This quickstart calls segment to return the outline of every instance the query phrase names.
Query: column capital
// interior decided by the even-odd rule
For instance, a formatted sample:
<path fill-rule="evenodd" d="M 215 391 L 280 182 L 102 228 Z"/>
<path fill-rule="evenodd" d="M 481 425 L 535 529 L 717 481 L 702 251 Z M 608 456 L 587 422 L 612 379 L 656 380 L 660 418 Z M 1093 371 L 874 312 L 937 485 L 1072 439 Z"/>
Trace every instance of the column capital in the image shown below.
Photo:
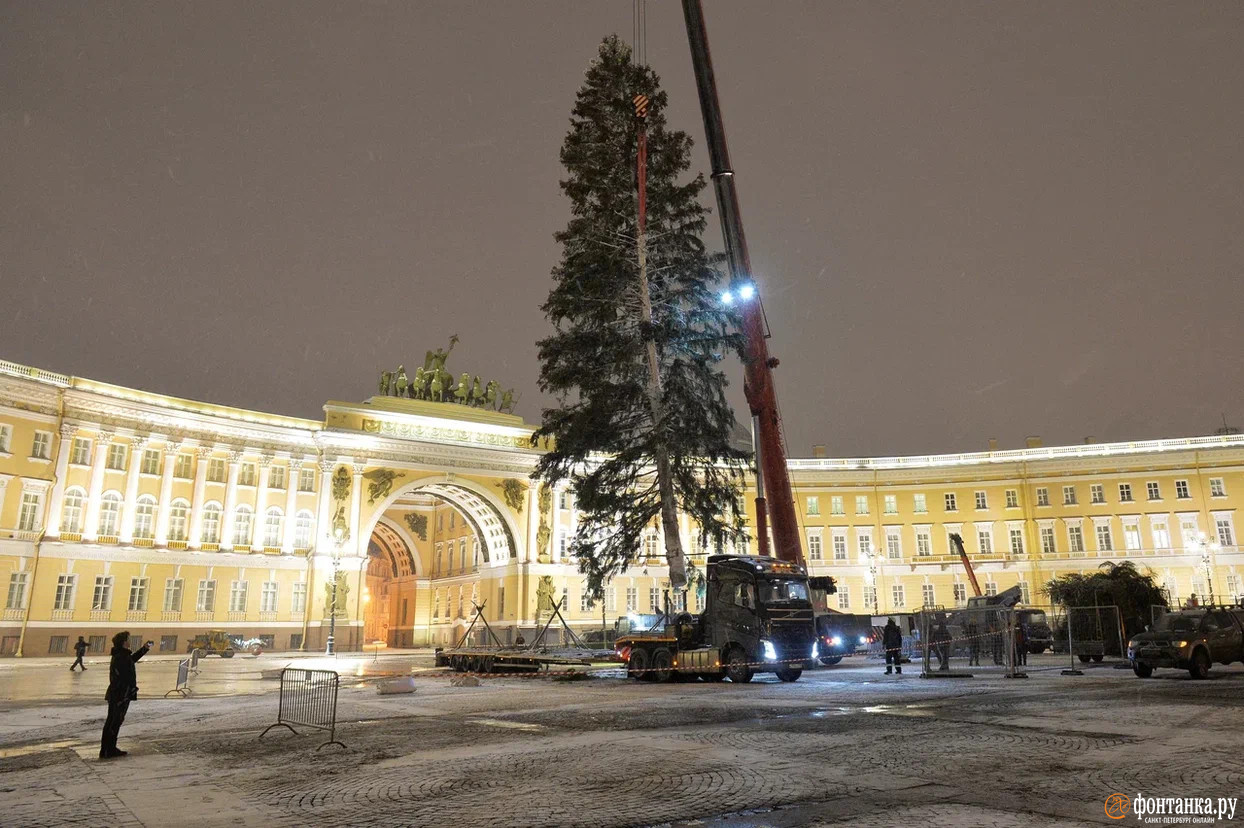
<path fill-rule="evenodd" d="M 258 461 L 260 466 L 267 469 L 272 463 L 275 457 L 271 454 L 261 454 Z"/>
<path fill-rule="evenodd" d="M 100 429 L 97 434 L 97 439 L 102 443 L 110 443 L 115 435 L 115 431 Z"/>
<path fill-rule="evenodd" d="M 75 424 L 63 423 L 62 424 L 59 431 L 61 438 L 66 440 L 76 436 L 79 430 L 79 426 Z"/>
<path fill-rule="evenodd" d="M 182 446 L 182 443 L 180 439 L 175 440 L 170 437 L 165 443 L 162 449 L 162 453 L 166 456 L 175 454 L 179 452 Z"/>
<path fill-rule="evenodd" d="M 364 472 L 366 468 L 366 464 L 363 462 L 355 462 L 352 464 L 353 468 L 353 472 L 355 477 L 361 477 Z"/>
<path fill-rule="evenodd" d="M 244 451 L 240 450 L 230 450 L 227 455 L 229 464 L 234 465 L 239 464 L 244 455 Z"/>
<path fill-rule="evenodd" d="M 292 473 L 300 470 L 304 463 L 304 459 L 293 457 L 287 462 Z"/>
<path fill-rule="evenodd" d="M 132 437 L 130 442 L 132 450 L 135 452 L 142 452 L 150 442 L 150 435 L 144 435 Z"/>
<path fill-rule="evenodd" d="M 317 462 L 318 467 L 321 472 L 325 474 L 331 474 L 336 464 L 336 461 L 327 457 L 321 457 Z"/>
<path fill-rule="evenodd" d="M 194 449 L 194 452 L 198 458 L 202 459 L 210 457 L 214 450 L 214 448 L 210 446 L 199 446 Z"/>

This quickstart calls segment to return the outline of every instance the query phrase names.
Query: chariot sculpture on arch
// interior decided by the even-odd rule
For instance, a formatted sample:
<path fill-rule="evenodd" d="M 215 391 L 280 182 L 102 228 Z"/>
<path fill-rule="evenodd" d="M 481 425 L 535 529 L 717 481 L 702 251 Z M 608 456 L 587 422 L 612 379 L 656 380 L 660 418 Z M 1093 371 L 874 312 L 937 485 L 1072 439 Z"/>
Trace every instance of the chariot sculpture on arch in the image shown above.
<path fill-rule="evenodd" d="M 485 382 L 481 376 L 463 371 L 455 385 L 453 374 L 446 367 L 447 360 L 460 339 L 456 334 L 450 337 L 448 347 L 426 351 L 423 365 L 416 367 L 413 375 L 408 375 L 403 364 L 395 370 L 381 370 L 378 385 L 379 395 L 461 405 L 509 414 L 513 414 L 519 397 L 513 389 L 502 390 L 500 383 L 494 379 Z"/>

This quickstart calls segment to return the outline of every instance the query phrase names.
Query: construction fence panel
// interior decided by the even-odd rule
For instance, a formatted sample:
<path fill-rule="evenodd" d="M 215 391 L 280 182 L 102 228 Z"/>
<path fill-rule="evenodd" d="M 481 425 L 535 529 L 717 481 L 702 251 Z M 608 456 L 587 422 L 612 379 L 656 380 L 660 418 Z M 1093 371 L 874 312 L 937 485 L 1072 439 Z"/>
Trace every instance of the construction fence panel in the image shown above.
<path fill-rule="evenodd" d="M 1126 649 L 1127 638 L 1120 609 L 1113 605 L 1061 607 L 1056 610 L 1054 630 L 1054 645 L 1055 653 L 1065 659 L 1070 670 L 1081 670 L 1089 667 L 1125 665 L 1127 656 Z"/>
<path fill-rule="evenodd" d="M 1014 612 L 1009 608 L 988 608 L 925 609 L 919 613 L 919 634 L 917 646 L 921 661 L 921 676 L 930 678 L 1013 675 L 1026 659 L 1022 653 L 1017 654 L 1016 628 Z"/>
<path fill-rule="evenodd" d="M 281 671 L 278 721 L 264 730 L 260 738 L 273 728 L 282 726 L 297 734 L 293 725 L 327 731 L 329 735 L 328 740 L 320 745 L 317 750 L 331 744 L 346 746 L 335 738 L 337 705 L 339 685 L 339 674 L 333 671 L 292 668 L 287 667 Z"/>

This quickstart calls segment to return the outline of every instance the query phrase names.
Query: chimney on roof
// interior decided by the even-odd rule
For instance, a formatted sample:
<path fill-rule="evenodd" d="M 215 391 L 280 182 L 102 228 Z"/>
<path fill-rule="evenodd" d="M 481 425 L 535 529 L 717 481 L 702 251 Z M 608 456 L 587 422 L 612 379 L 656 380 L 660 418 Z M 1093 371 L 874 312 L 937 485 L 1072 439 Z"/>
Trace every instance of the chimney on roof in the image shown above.
<path fill-rule="evenodd" d="M 990 437 L 988 441 L 988 448 L 989 452 L 996 452 L 998 449 L 998 439 Z"/>
<path fill-rule="evenodd" d="M 1039 448 L 1043 446 L 1042 439 L 1038 436 L 1028 436 L 1025 441 L 1026 448 Z"/>
<path fill-rule="evenodd" d="M 814 444 L 812 448 L 812 454 L 813 458 L 827 458 L 826 444 Z"/>

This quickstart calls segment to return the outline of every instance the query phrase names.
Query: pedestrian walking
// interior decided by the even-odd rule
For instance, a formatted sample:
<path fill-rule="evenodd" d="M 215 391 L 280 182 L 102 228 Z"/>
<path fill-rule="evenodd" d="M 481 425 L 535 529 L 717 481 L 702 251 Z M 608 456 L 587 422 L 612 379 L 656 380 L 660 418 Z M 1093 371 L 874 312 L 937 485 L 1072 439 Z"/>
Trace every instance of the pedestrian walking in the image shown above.
<path fill-rule="evenodd" d="M 79 636 L 77 641 L 74 645 L 74 650 L 77 657 L 69 669 L 73 671 L 75 667 L 79 667 L 84 671 L 87 669 L 84 664 L 83 659 L 88 647 L 87 643 L 82 636 Z"/>
<path fill-rule="evenodd" d="M 969 648 L 969 666 L 980 666 L 980 653 L 981 645 L 977 621 L 971 616 L 967 622 L 964 629 L 965 634 L 968 638 Z"/>
<path fill-rule="evenodd" d="M 939 671 L 948 671 L 952 637 L 947 625 L 945 616 L 941 616 L 930 639 L 939 662 Z"/>
<path fill-rule="evenodd" d="M 110 759 L 124 756 L 128 753 L 116 747 L 120 728 L 124 721 L 130 702 L 137 699 L 138 693 L 135 665 L 150 649 L 152 642 L 148 641 L 136 651 L 129 650 L 127 646 L 130 636 L 129 631 L 122 631 L 113 636 L 112 642 L 109 685 L 104 698 L 108 701 L 108 712 L 102 733 L 100 759 Z"/>
<path fill-rule="evenodd" d="M 890 616 L 883 630 L 883 645 L 885 652 L 886 674 L 891 674 L 893 668 L 896 674 L 901 674 L 901 663 L 902 635 L 901 630 L 895 622 L 894 618 Z"/>

